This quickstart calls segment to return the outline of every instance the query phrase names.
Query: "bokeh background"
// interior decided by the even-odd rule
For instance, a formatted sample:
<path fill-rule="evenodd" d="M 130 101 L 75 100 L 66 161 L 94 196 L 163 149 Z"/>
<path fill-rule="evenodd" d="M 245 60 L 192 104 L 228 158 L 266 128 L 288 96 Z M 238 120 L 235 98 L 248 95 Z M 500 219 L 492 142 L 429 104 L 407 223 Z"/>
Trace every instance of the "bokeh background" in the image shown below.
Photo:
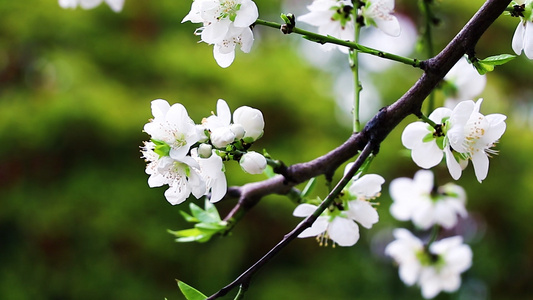
<path fill-rule="evenodd" d="M 165 230 L 189 228 L 178 212 L 188 205 L 172 206 L 163 197 L 164 188 L 149 189 L 138 147 L 149 137 L 141 130 L 150 117 L 150 101 L 158 98 L 183 103 L 196 123 L 215 109 L 216 100 L 223 97 L 233 109 L 245 104 L 262 110 L 266 123 L 264 137 L 253 147 L 256 152 L 266 148 L 271 155 L 289 164 L 308 161 L 336 147 L 350 135 L 350 127 L 340 115 L 336 98 L 349 92 L 348 86 L 339 83 L 339 72 L 317 63 L 331 54 L 304 49 L 298 35 L 286 36 L 271 28 L 255 28 L 256 42 L 250 54 L 237 53 L 236 61 L 226 70 L 217 66 L 212 56 L 212 48 L 193 35 L 196 24 L 180 24 L 190 7 L 190 1 L 161 0 L 151 1 L 126 0 L 124 10 L 117 15 L 104 4 L 92 10 L 62 10 L 55 0 L 0 1 L 0 213 L 0 299 L 182 299 L 174 279 L 181 279 L 210 295 L 231 281 L 281 239 L 299 220 L 291 216 L 294 205 L 283 196 L 268 196 L 249 213 L 228 237 L 216 238 L 205 244 L 178 244 Z M 531 288 L 533 280 L 533 178 L 531 152 L 533 145 L 532 62 L 521 56 L 487 76 L 482 113 L 500 112 L 508 115 L 508 130 L 497 147 L 501 154 L 492 158 L 488 178 L 479 185 L 470 166 L 458 183 L 467 189 L 470 217 L 459 224 L 454 233 L 462 234 L 474 251 L 473 266 L 463 276 L 463 285 L 457 293 L 439 295 L 436 299 L 533 299 Z M 412 228 L 410 224 L 393 221 L 388 211 L 391 201 L 386 184 L 378 209 L 381 221 L 370 230 L 363 230 L 361 239 L 355 247 L 321 247 L 312 239 L 296 240 L 254 278 L 246 299 L 420 299 L 419 291 L 400 282 L 395 265 L 382 253 L 394 227 Z M 395 64 L 381 73 L 365 72 L 369 88 L 380 94 L 365 100 L 379 108 L 398 99 L 420 75 L 419 69 Z M 370 170 L 385 177 L 388 182 L 399 176 L 411 176 L 418 170 L 402 147 L 399 138 L 403 127 L 416 119 L 412 115 L 388 137 Z M 442 20 L 435 32 L 436 50 L 440 50 L 476 11 L 483 1 L 438 1 L 437 15 Z M 480 41 L 477 50 L 479 57 L 511 52 L 510 41 L 518 20 L 502 16 Z M 261 18 L 278 22 L 280 12 L 300 8 L 311 1 L 275 1 L 257 1 Z M 245 175 L 236 164 L 227 164 L 227 176 L 230 186 L 264 179 L 263 175 Z M 416 1 L 397 1 L 396 11 L 412 21 L 416 29 L 421 23 Z M 218 205 L 221 215 L 229 211 L 236 200 L 227 198 Z M 435 170 L 442 184 L 452 180 L 443 166 Z M 317 195 L 325 196 L 324 180 L 320 179 Z M 415 50 L 412 55 L 424 59 L 425 55 Z"/>

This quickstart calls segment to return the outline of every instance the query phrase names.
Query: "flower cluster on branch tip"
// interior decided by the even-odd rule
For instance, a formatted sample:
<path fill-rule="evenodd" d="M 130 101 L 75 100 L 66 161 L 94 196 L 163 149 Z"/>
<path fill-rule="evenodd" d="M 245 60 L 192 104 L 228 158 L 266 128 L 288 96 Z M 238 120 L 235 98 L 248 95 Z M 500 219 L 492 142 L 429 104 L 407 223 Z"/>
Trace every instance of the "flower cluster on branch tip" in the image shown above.
<path fill-rule="evenodd" d="M 229 107 L 225 101 L 221 99 L 217 101 L 217 115 L 212 115 L 203 119 L 201 124 L 195 124 L 188 114 L 186 109 L 182 104 L 176 103 L 171 106 L 166 100 L 158 99 L 151 103 L 153 119 L 144 126 L 144 131 L 151 136 L 151 140 L 146 142 L 141 149 L 144 158 L 147 162 L 146 172 L 149 176 L 148 183 L 150 187 L 169 186 L 165 193 L 166 199 L 173 205 L 181 203 L 187 199 L 191 194 L 197 198 L 210 194 L 210 201 L 214 203 L 222 199 L 226 193 L 227 187 L 223 160 L 239 160 L 244 171 L 253 174 L 260 174 L 266 167 L 266 158 L 257 152 L 247 152 L 251 145 L 262 136 L 264 125 L 263 115 L 259 110 L 246 106 L 240 107 L 234 112 L 233 123 Z"/>
<path fill-rule="evenodd" d="M 371 228 L 373 224 L 377 223 L 379 219 L 378 214 L 371 201 L 380 196 L 381 187 L 385 180 L 380 175 L 374 174 L 367 174 L 360 177 L 358 175 L 353 178 L 350 184 L 345 187 L 338 200 L 322 213 L 310 227 L 297 236 L 303 238 L 315 236 L 321 245 L 327 245 L 328 240 L 333 240 L 333 245 L 337 244 L 341 246 L 352 246 L 358 241 L 360 236 L 358 223 L 367 228 Z M 293 215 L 297 217 L 306 217 L 313 214 L 318 209 L 316 205 L 309 203 L 302 203 L 295 208 Z M 350 169 L 351 163 L 346 166 L 345 172 Z"/>
<path fill-rule="evenodd" d="M 221 67 L 225 68 L 231 65 L 235 57 L 235 49 L 238 45 L 243 52 L 248 53 L 251 49 L 254 40 L 253 33 L 250 27 L 258 18 L 258 10 L 256 4 L 250 0 L 195 0 L 192 4 L 189 14 L 184 17 L 182 23 L 188 21 L 195 23 L 200 23 L 204 25 L 196 30 L 195 34 L 201 36 L 201 41 L 214 46 L 213 51 L 214 57 L 216 61 Z"/>
<path fill-rule="evenodd" d="M 415 163 L 422 168 L 430 168 L 439 164 L 445 155 L 446 163 L 452 178 L 456 180 L 460 178 L 462 171 L 467 166 L 470 159 L 474 167 L 475 174 L 479 182 L 485 179 L 488 173 L 489 163 L 488 156 L 498 153 L 491 149 L 504 133 L 506 128 L 505 115 L 499 114 L 493 114 L 485 116 L 480 113 L 480 106 L 484 100 L 480 99 L 476 102 L 469 100 L 460 102 L 453 110 L 441 107 L 430 114 L 426 122 L 416 122 L 408 125 L 402 135 L 402 142 L 405 147 L 411 150 L 411 155 Z"/>
<path fill-rule="evenodd" d="M 330 36 L 347 41 L 354 41 L 356 21 L 363 24 L 377 27 L 385 33 L 397 37 L 400 33 L 400 26 L 396 17 L 392 15 L 394 8 L 394 0 L 366 0 L 361 8 L 358 8 L 358 20 L 355 20 L 354 8 L 352 2 L 347 0 L 315 0 L 312 4 L 308 6 L 309 13 L 298 17 L 297 20 L 308 24 L 314 26 L 318 27 L 318 33 L 325 36 Z M 336 47 L 346 53 L 348 48 L 331 44 L 323 44 L 323 50 L 330 50 Z"/>

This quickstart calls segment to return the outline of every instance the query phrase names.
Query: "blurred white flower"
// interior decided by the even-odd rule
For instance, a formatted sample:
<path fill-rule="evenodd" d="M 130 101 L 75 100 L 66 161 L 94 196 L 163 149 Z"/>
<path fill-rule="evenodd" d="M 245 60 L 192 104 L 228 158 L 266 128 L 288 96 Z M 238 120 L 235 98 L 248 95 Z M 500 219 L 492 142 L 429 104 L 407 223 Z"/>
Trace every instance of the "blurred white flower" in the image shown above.
<path fill-rule="evenodd" d="M 261 174 L 265 169 L 267 165 L 267 162 L 265 157 L 259 153 L 252 151 L 245 153 L 241 158 L 239 162 L 240 165 L 242 169 L 246 172 L 250 174 Z"/>
<path fill-rule="evenodd" d="M 402 143 L 406 148 L 411 150 L 411 155 L 414 162 L 420 167 L 425 168 L 429 168 L 433 167 L 442 161 L 443 156 L 443 151 L 447 146 L 446 132 L 448 121 L 452 112 L 450 109 L 441 107 L 432 112 L 428 118 L 439 126 L 437 130 L 430 125 L 420 121 L 409 124 L 404 130 L 401 137 Z"/>
<path fill-rule="evenodd" d="M 366 0 L 365 6 L 362 9 L 362 14 L 365 20 L 365 24 L 374 26 L 378 28 L 388 35 L 395 36 L 399 36 L 401 31 L 400 25 L 396 17 L 392 15 L 394 8 L 394 0 Z"/>
<path fill-rule="evenodd" d="M 103 2 L 105 2 L 109 5 L 112 10 L 116 12 L 120 12 L 122 9 L 124 4 L 124 0 L 59 0 L 59 5 L 63 8 L 70 8 L 74 9 L 75 8 L 79 5 L 84 9 L 91 9 L 99 5 Z"/>
<path fill-rule="evenodd" d="M 501 114 L 493 114 L 485 116 L 479 112 L 482 99 L 480 99 L 475 103 L 471 100 L 460 102 L 454 109 L 449 120 L 450 126 L 447 132 L 447 138 L 452 149 L 445 147 L 446 159 L 448 168 L 452 177 L 457 180 L 461 175 L 462 170 L 466 167 L 470 159 L 474 167 L 475 174 L 479 182 L 485 179 L 488 173 L 489 163 L 489 155 L 498 153 L 491 149 L 500 138 L 506 130 L 505 115 Z"/>
<path fill-rule="evenodd" d="M 410 286 L 416 283 L 421 287 L 423 297 L 427 299 L 433 298 L 442 291 L 451 292 L 455 291 L 461 286 L 461 279 L 460 274 L 470 268 L 472 261 L 472 251 L 468 245 L 463 244 L 462 237 L 458 236 L 443 239 L 432 243 L 428 248 L 417 238 L 411 234 L 408 230 L 402 229 L 395 229 L 393 233 L 396 239 L 386 247 L 385 253 L 393 258 L 399 264 L 399 275 L 401 280 L 406 284 Z"/>
<path fill-rule="evenodd" d="M 517 27 L 513 36 L 512 43 L 512 48 L 517 55 L 520 55 L 524 50 L 524 54 L 530 59 L 533 59 L 533 17 L 532 12 L 533 6 L 531 0 L 526 0 L 524 4 L 525 4 L 525 10 L 520 18 L 520 21 Z"/>
<path fill-rule="evenodd" d="M 250 27 L 258 18 L 258 12 L 256 4 L 250 0 L 194 0 L 190 11 L 181 22 L 191 21 L 193 23 L 202 23 L 203 26 L 196 30 L 195 34 L 200 35 L 203 42 L 214 45 L 213 53 L 218 64 L 222 67 L 228 67 L 234 60 L 236 45 L 240 45 L 242 52 L 249 52 L 253 44 L 253 34 Z"/>
<path fill-rule="evenodd" d="M 159 99 L 151 101 L 152 114 L 154 118 L 144 126 L 144 131 L 149 134 L 154 142 L 165 144 L 164 146 L 168 147 L 168 155 L 174 159 L 181 159 L 187 155 L 191 146 L 199 140 L 196 126 L 192 120 L 188 115 L 186 108 L 182 105 L 178 103 L 171 106 L 166 100 Z"/>
<path fill-rule="evenodd" d="M 461 101 L 475 98 L 482 92 L 486 84 L 486 75 L 480 75 L 474 67 L 469 63 L 465 57 L 462 57 L 451 69 L 444 78 L 443 85 L 443 90 L 446 97 L 445 103 L 445 107 L 452 108 L 456 106 Z"/>
<path fill-rule="evenodd" d="M 297 21 L 303 22 L 313 26 L 318 27 L 318 33 L 322 35 L 328 36 L 328 35 L 342 40 L 353 41 L 355 36 L 354 22 L 352 15 L 353 6 L 351 1 L 345 0 L 315 0 L 312 4 L 308 6 L 309 13 L 297 17 Z M 348 52 L 348 48 L 327 43 L 322 46 L 322 49 L 328 51 L 337 47 L 344 52 Z"/>
<path fill-rule="evenodd" d="M 398 178 L 393 180 L 390 185 L 390 193 L 391 197 L 394 201 L 390 208 L 391 215 L 399 220 L 403 221 L 412 220 L 415 225 L 423 229 L 427 229 L 436 224 L 448 229 L 456 225 L 458 215 L 464 218 L 468 215 L 465 207 L 466 195 L 462 187 L 450 183 L 440 187 L 438 189 L 434 188 L 434 176 L 432 172 L 427 170 L 420 170 L 415 174 L 413 179 L 407 178 Z"/>

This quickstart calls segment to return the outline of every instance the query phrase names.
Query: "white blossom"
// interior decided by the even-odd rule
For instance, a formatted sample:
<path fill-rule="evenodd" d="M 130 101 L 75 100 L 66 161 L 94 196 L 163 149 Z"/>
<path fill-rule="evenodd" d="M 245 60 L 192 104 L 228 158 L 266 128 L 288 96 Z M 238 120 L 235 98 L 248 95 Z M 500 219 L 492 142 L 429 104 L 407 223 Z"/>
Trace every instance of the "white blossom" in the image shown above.
<path fill-rule="evenodd" d="M 169 146 L 169 151 L 168 155 L 174 159 L 181 159 L 186 156 L 189 151 L 191 146 L 198 141 L 197 129 L 195 124 L 190 118 L 184 106 L 178 103 L 170 106 L 166 100 L 158 99 L 152 101 L 151 105 L 154 118 L 144 126 L 144 131 L 150 135 L 153 140 L 162 142 Z"/>
<path fill-rule="evenodd" d="M 241 158 L 239 162 L 240 165 L 242 169 L 246 172 L 250 174 L 261 174 L 265 169 L 267 165 L 267 162 L 265 157 L 259 153 L 252 151 L 245 153 Z"/>
<path fill-rule="evenodd" d="M 181 22 L 190 21 L 194 23 L 202 23 L 203 26 L 196 30 L 195 34 L 200 35 L 203 42 L 214 45 L 213 53 L 216 61 L 222 67 L 228 67 L 233 62 L 235 54 L 235 48 L 238 44 L 244 53 L 249 52 L 253 44 L 253 34 L 250 27 L 258 18 L 258 12 L 256 4 L 250 0 L 195 0 L 192 4 L 190 12 Z"/>
<path fill-rule="evenodd" d="M 210 137 L 211 141 L 214 146 L 218 148 L 222 148 L 226 146 L 234 141 L 236 136 L 234 132 L 231 129 L 231 112 L 229 107 L 227 103 L 222 99 L 217 100 L 217 113 L 215 116 L 214 114 L 203 120 L 203 125 L 211 132 Z"/>
<path fill-rule="evenodd" d="M 109 5 L 112 10 L 116 12 L 120 12 L 122 9 L 124 4 L 124 0 L 59 0 L 59 5 L 63 8 L 70 8 L 74 9 L 75 8 L 79 5 L 84 9 L 91 9 L 99 5 L 103 2 L 105 2 Z"/>
<path fill-rule="evenodd" d="M 145 146 L 141 150 L 143 157 L 147 162 L 146 173 L 150 176 L 147 184 L 151 187 L 158 187 L 164 185 L 170 186 L 165 192 L 165 196 L 168 202 L 174 205 L 182 203 L 189 197 L 191 193 L 197 198 L 203 196 L 206 192 L 206 187 L 204 182 L 198 173 L 200 166 L 192 157 L 186 156 L 179 159 L 174 159 L 169 156 L 161 156 L 154 151 L 156 145 L 152 142 L 145 142 Z"/>
<path fill-rule="evenodd" d="M 342 40 L 353 41 L 355 33 L 354 23 L 352 15 L 353 6 L 351 1 L 345 0 L 315 0 L 312 4 L 307 7 L 309 9 L 309 13 L 298 17 L 297 21 L 303 22 L 318 27 L 318 33 L 322 35 L 335 37 Z M 322 47 L 323 49 L 328 51 L 336 47 L 343 51 L 347 52 L 347 48 L 326 43 Z"/>
<path fill-rule="evenodd" d="M 323 212 L 317 219 L 310 228 L 303 231 L 298 237 L 302 238 L 316 236 L 318 241 L 322 244 L 330 239 L 335 243 L 341 246 L 352 246 L 359 240 L 359 227 L 357 223 L 361 224 L 364 228 L 371 228 L 379 219 L 377 212 L 369 201 L 379 196 L 384 179 L 380 176 L 375 174 L 368 174 L 359 178 L 355 177 L 350 184 L 344 189 L 341 198 L 342 202 Z M 306 217 L 312 214 L 318 207 L 314 205 L 306 203 L 298 205 L 293 213 L 294 216 L 301 217 Z M 350 163 L 345 169 L 345 174 L 351 166 Z"/>
<path fill-rule="evenodd" d="M 390 185 L 390 193 L 391 197 L 394 201 L 390 208 L 391 215 L 399 220 L 403 221 L 412 220 L 415 225 L 423 229 L 427 229 L 436 224 L 440 225 L 445 228 L 450 228 L 456 225 L 458 215 L 464 218 L 468 215 L 465 207 L 466 195 L 463 188 L 454 184 L 449 183 L 436 189 L 434 187 L 434 176 L 432 172 L 427 170 L 420 170 L 415 174 L 413 179 L 401 177 L 393 180 Z"/>
<path fill-rule="evenodd" d="M 456 106 L 461 101 L 475 98 L 482 92 L 486 84 L 486 75 L 480 75 L 474 67 L 469 63 L 465 57 L 462 57 L 451 69 L 444 78 L 443 88 L 446 98 L 445 103 L 445 107 L 452 108 Z"/>
<path fill-rule="evenodd" d="M 505 115 L 499 114 L 483 115 L 479 112 L 482 102 L 481 98 L 475 103 L 471 100 L 460 102 L 454 109 L 449 120 L 450 126 L 447 132 L 447 138 L 452 149 L 445 147 L 446 159 L 447 165 L 453 179 L 458 179 L 461 175 L 462 170 L 466 167 L 468 160 L 471 160 L 474 167 L 475 174 L 479 182 L 485 179 L 488 173 L 489 162 L 488 158 L 490 154 L 496 154 L 497 152 L 491 149 L 500 138 L 506 130 Z"/>
<path fill-rule="evenodd" d="M 458 236 L 443 239 L 432 243 L 428 248 L 417 238 L 411 234 L 408 230 L 402 229 L 395 229 L 393 234 L 396 239 L 386 247 L 385 253 L 393 258 L 399 264 L 399 275 L 401 280 L 406 284 L 410 286 L 416 283 L 421 287 L 423 297 L 427 299 L 433 298 L 442 291 L 451 292 L 455 291 L 460 287 L 461 281 L 460 274 L 470 268 L 472 261 L 472 251 L 468 245 L 463 244 L 462 237 Z"/>
<path fill-rule="evenodd" d="M 206 158 L 199 156 L 196 148 L 191 150 L 191 156 L 198 162 L 199 168 L 199 174 L 205 183 L 206 187 L 205 194 L 211 192 L 210 202 L 214 203 L 219 201 L 223 198 L 226 193 L 227 189 L 227 182 L 224 171 L 224 167 L 222 159 L 213 149 L 211 155 Z"/>
<path fill-rule="evenodd" d="M 450 109 L 441 107 L 437 109 L 427 117 L 439 126 L 439 130 L 424 122 L 415 122 L 408 125 L 404 130 L 401 137 L 402 143 L 406 148 L 412 150 L 411 155 L 413 160 L 419 167 L 426 168 L 431 168 L 441 162 L 444 155 L 443 150 L 447 145 L 447 141 L 445 136 L 447 124 L 447 122 L 452 112 Z"/>
<path fill-rule="evenodd" d="M 531 0 L 526 0 L 524 4 L 525 4 L 525 9 L 522 16 L 519 18 L 521 19 L 516 29 L 512 39 L 512 48 L 517 55 L 520 55 L 523 50 L 525 54 L 529 59 L 533 59 L 533 20 L 532 7 L 533 5 Z"/>
<path fill-rule="evenodd" d="M 385 33 L 392 36 L 399 36 L 401 31 L 400 25 L 398 19 L 394 16 L 392 14 L 394 10 L 394 0 L 367 0 L 365 5 L 362 10 L 363 15 L 365 19 L 365 24 L 377 27 Z"/>

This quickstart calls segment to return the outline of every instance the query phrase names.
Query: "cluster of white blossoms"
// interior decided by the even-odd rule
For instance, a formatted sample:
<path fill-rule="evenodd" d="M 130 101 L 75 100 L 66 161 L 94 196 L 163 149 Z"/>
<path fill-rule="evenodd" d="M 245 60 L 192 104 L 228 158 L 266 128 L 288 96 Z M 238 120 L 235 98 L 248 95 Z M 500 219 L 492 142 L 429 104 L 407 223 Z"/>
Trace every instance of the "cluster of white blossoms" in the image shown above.
<path fill-rule="evenodd" d="M 533 4 L 532 0 L 526 0 L 523 4 L 521 11 L 518 16 L 519 16 L 521 20 L 518 25 L 513 36 L 512 41 L 512 48 L 517 55 L 520 55 L 524 50 L 524 54 L 530 59 L 533 59 Z M 518 6 L 518 3 L 513 1 L 512 4 Z"/>
<path fill-rule="evenodd" d="M 354 41 L 355 35 L 355 24 L 352 1 L 346 0 L 316 0 L 307 7 L 310 12 L 297 18 L 296 20 L 318 27 L 318 33 L 327 36 L 332 36 L 341 40 Z M 396 17 L 391 14 L 394 9 L 394 0 L 367 0 L 361 10 L 361 15 L 364 19 L 365 25 L 369 25 L 377 27 L 385 33 L 397 37 L 400 33 L 400 26 Z M 330 50 L 336 47 L 342 51 L 348 51 L 345 47 L 328 44 L 323 44 L 323 50 Z"/>
<path fill-rule="evenodd" d="M 455 291 L 461 286 L 461 279 L 460 274 L 469 269 L 472 263 L 472 251 L 468 245 L 463 244 L 462 237 L 458 236 L 447 238 L 431 243 L 429 247 L 407 230 L 399 228 L 394 230 L 394 236 L 396 240 L 392 242 L 386 247 L 385 252 L 393 258 L 399 264 L 399 275 L 402 281 L 408 285 L 418 284 L 421 288 L 423 297 L 427 299 L 434 297 L 442 291 L 451 292 Z"/>
<path fill-rule="evenodd" d="M 378 213 L 370 201 L 380 196 L 381 186 L 385 181 L 380 175 L 372 174 L 367 174 L 360 177 L 356 176 L 348 186 L 344 189 L 339 202 L 334 203 L 319 216 L 312 226 L 303 231 L 298 237 L 303 238 L 316 236 L 321 245 L 326 244 L 329 239 L 333 241 L 333 245 L 337 244 L 340 246 L 352 246 L 358 241 L 360 236 L 358 223 L 365 228 L 371 228 L 373 224 L 377 223 L 379 219 Z M 313 214 L 318 206 L 308 203 L 304 203 L 297 206 L 292 214 L 297 217 L 307 217 Z M 351 164 L 348 164 L 344 172 L 350 169 Z"/>
<path fill-rule="evenodd" d="M 103 2 L 105 2 L 109 5 L 112 10 L 116 12 L 120 12 L 122 10 L 124 3 L 125 0 L 59 0 L 59 5 L 63 8 L 69 8 L 73 9 L 77 7 L 79 5 L 84 9 L 91 9 L 99 5 Z"/>
<path fill-rule="evenodd" d="M 479 182 L 485 179 L 488 173 L 490 154 L 498 153 L 491 149 L 500 138 L 506 130 L 505 115 L 499 114 L 492 114 L 485 116 L 480 113 L 480 107 L 482 103 L 482 98 L 476 102 L 469 100 L 460 102 L 453 110 L 444 107 L 438 108 L 429 115 L 429 119 L 434 122 L 435 127 L 424 122 L 416 122 L 408 125 L 402 135 L 402 142 L 405 147 L 412 150 L 411 155 L 415 163 L 422 168 L 430 168 L 439 164 L 444 156 L 451 176 L 456 180 L 461 176 L 462 170 L 466 168 L 470 159 L 474 167 L 475 174 Z"/>
<path fill-rule="evenodd" d="M 182 23 L 188 21 L 195 23 L 202 23 L 202 27 L 198 28 L 195 32 L 196 35 L 200 35 L 203 42 L 214 45 L 213 52 L 215 60 L 221 67 L 225 68 L 231 65 L 235 57 L 235 49 L 238 44 L 243 52 L 248 53 L 251 49 L 254 39 L 252 31 L 250 27 L 258 18 L 258 10 L 256 4 L 250 0 L 194 0 L 189 13 L 182 21 Z"/>
<path fill-rule="evenodd" d="M 253 142 L 262 136 L 264 125 L 263 115 L 259 110 L 245 106 L 237 108 L 233 116 L 233 124 L 230 110 L 226 102 L 220 98 L 217 103 L 217 115 L 212 115 L 203 119 L 201 124 L 195 124 L 189 116 L 185 107 L 178 103 L 171 105 L 165 100 L 160 99 L 152 101 L 151 106 L 153 118 L 144 127 L 144 131 L 151 136 L 151 140 L 146 142 L 141 149 L 144 158 L 147 162 L 146 173 L 150 175 L 148 181 L 149 187 L 169 186 L 165 193 L 165 198 L 174 205 L 184 202 L 191 194 L 198 198 L 211 193 L 210 202 L 217 202 L 223 198 L 227 189 L 223 160 L 240 159 L 240 164 L 244 171 L 253 174 L 260 174 L 266 167 L 267 163 L 266 158 L 259 153 L 247 150 Z"/>

